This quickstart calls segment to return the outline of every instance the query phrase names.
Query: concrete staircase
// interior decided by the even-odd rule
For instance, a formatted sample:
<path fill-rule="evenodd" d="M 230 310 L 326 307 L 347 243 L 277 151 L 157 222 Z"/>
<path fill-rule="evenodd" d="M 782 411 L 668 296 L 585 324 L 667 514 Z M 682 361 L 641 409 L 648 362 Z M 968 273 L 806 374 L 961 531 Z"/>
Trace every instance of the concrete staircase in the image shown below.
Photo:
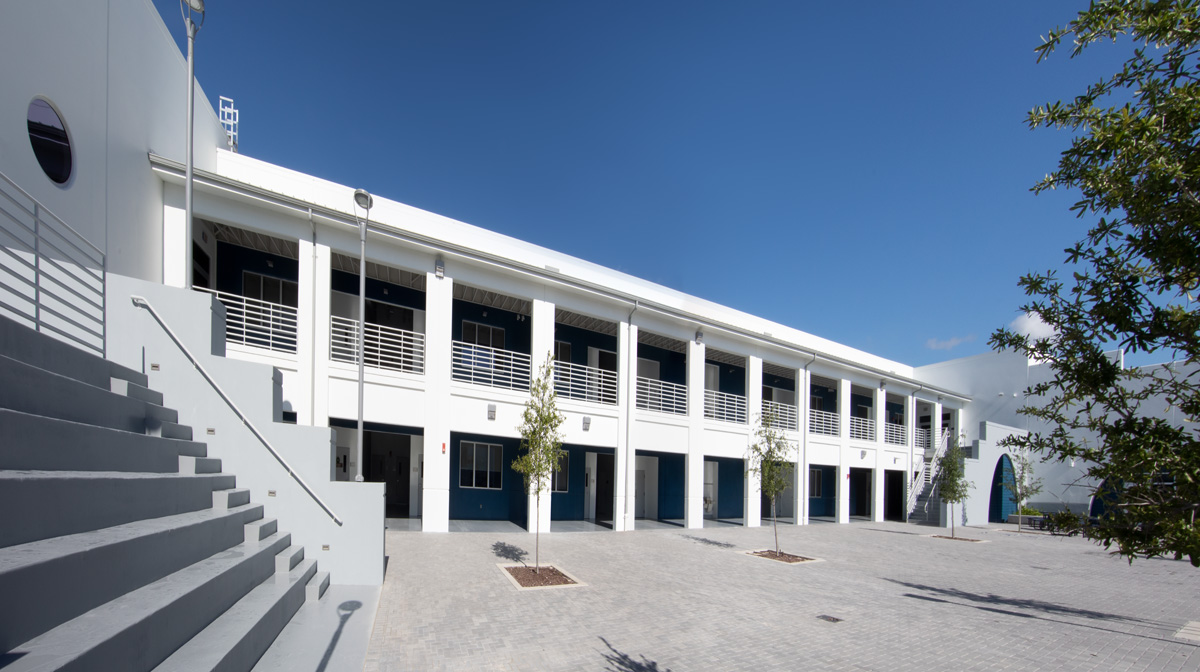
<path fill-rule="evenodd" d="M 909 523 L 922 525 L 941 526 L 940 514 L 941 506 L 941 500 L 937 494 L 935 482 L 925 482 L 922 491 L 917 497 L 915 504 L 907 519 Z M 932 466 L 927 459 L 926 470 L 932 469 Z"/>
<path fill-rule="evenodd" d="M 53 340 L 0 316 L 0 548 L 0 667 L 6 672 L 60 670 L 250 670 L 305 601 L 321 599 L 330 579 L 263 511 L 207 451 L 147 384 L 146 376 Z"/>

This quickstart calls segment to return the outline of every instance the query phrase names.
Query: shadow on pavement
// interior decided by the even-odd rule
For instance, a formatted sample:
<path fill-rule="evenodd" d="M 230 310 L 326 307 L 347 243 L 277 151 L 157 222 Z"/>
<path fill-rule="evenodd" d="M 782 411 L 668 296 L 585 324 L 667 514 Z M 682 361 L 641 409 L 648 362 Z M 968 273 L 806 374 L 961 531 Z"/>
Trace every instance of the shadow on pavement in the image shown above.
<path fill-rule="evenodd" d="M 640 656 L 641 660 L 636 660 L 630 655 L 616 649 L 603 637 L 599 637 L 611 653 L 602 654 L 609 666 L 604 669 L 610 672 L 670 672 L 670 668 L 660 668 L 657 662 L 649 660 L 644 656 Z"/>

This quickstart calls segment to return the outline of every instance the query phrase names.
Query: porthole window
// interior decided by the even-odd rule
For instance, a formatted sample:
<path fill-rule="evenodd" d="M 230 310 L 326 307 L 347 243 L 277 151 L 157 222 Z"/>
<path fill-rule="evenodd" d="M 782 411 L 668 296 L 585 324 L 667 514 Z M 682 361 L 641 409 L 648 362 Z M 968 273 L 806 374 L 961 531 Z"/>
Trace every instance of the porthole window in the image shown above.
<path fill-rule="evenodd" d="M 47 100 L 40 98 L 34 98 L 29 105 L 27 115 L 28 131 L 32 148 L 41 168 L 51 180 L 58 184 L 65 184 L 71 176 L 73 163 L 70 141 L 64 124 L 59 114 Z"/>

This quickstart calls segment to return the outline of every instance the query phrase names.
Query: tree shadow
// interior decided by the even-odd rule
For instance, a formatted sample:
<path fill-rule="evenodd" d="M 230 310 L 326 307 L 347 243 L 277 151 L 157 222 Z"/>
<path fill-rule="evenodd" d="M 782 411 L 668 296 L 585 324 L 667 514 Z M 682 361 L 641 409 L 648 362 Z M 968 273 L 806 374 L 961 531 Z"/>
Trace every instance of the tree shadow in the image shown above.
<path fill-rule="evenodd" d="M 602 654 L 608 665 L 605 669 L 609 672 L 671 672 L 669 668 L 660 668 L 657 662 L 647 659 L 643 654 L 640 661 L 625 653 L 616 649 L 603 637 L 599 637 L 611 653 Z"/>
<path fill-rule="evenodd" d="M 345 626 L 355 611 L 362 607 L 362 603 L 356 600 L 344 601 L 338 606 L 339 624 L 329 643 L 315 672 L 325 672 L 331 660 Z"/>
<path fill-rule="evenodd" d="M 504 542 L 498 541 L 493 544 L 492 549 L 493 553 L 500 558 L 512 562 L 519 562 L 524 565 L 526 565 L 525 561 L 528 556 L 528 552 L 518 547 Z"/>
<path fill-rule="evenodd" d="M 731 543 L 723 542 L 696 536 L 690 535 L 682 535 L 680 537 L 693 541 L 707 545 L 721 548 L 730 549 L 735 547 L 735 545 Z"/>

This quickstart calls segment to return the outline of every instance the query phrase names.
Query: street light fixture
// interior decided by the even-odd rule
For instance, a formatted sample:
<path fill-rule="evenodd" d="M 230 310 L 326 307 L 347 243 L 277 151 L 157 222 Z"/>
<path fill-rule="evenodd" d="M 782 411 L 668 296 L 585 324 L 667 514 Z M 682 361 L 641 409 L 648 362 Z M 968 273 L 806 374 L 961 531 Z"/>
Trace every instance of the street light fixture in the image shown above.
<path fill-rule="evenodd" d="M 362 188 L 354 191 L 355 215 L 359 228 L 360 244 L 359 267 L 359 290 L 357 336 L 358 386 L 358 397 L 356 465 L 355 481 L 363 481 L 364 411 L 365 312 L 365 296 L 366 262 L 365 254 L 367 225 L 370 210 L 373 204 L 372 196 Z M 357 210 L 361 206 L 366 212 L 364 219 L 358 219 Z"/>
<path fill-rule="evenodd" d="M 184 276 L 184 287 L 190 289 L 192 285 L 193 263 L 193 157 L 194 101 L 195 84 L 194 69 L 194 44 L 196 35 L 205 20 L 205 6 L 203 0 L 181 0 L 181 10 L 187 31 L 188 45 L 188 64 L 186 138 L 185 161 L 186 165 L 185 186 L 185 236 L 184 241 L 185 253 Z M 198 26 L 192 18 L 199 14 L 200 23 Z"/>

